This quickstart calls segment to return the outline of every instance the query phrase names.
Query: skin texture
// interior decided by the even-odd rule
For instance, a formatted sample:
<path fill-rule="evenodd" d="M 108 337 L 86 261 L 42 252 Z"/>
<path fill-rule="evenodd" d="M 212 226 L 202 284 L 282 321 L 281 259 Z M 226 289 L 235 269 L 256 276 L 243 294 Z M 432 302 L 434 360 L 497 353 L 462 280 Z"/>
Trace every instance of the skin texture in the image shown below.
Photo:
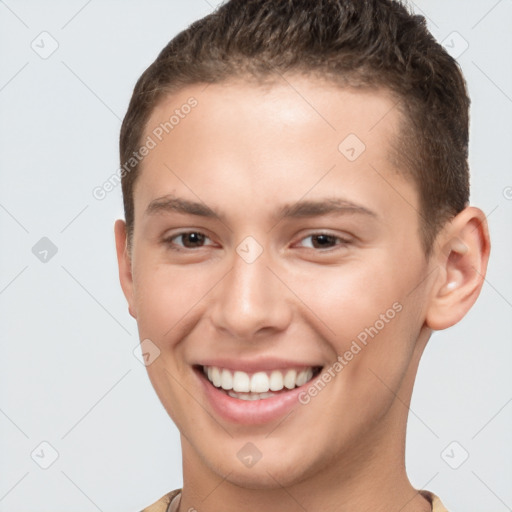
<path fill-rule="evenodd" d="M 487 263 L 489 243 L 484 214 L 469 206 L 441 231 L 429 261 L 424 256 L 419 233 L 418 195 L 414 184 L 393 166 L 388 152 L 401 120 L 387 91 L 358 91 L 342 89 L 316 79 L 292 76 L 265 86 L 239 82 L 191 86 L 168 97 L 154 111 L 148 123 L 146 136 L 193 95 L 199 103 L 145 158 L 135 188 L 135 227 L 131 255 L 126 249 L 125 222 L 117 220 L 115 230 L 121 284 L 132 316 L 136 318 L 141 340 L 150 339 L 161 353 L 146 369 L 159 398 L 181 432 L 184 481 L 180 510 L 219 511 L 376 510 L 427 511 L 431 507 L 409 482 L 405 470 L 405 431 L 409 404 L 419 361 L 432 330 L 449 327 L 461 319 L 479 295 Z M 400 310 L 307 405 L 297 403 L 286 417 L 262 424 L 237 424 L 215 413 L 192 366 L 217 357 L 236 362 L 273 358 L 330 368 L 360 334 L 396 304 Z M 351 207 L 341 213 L 277 220 L 275 214 L 283 204 L 337 197 L 372 212 L 367 214 Z M 224 215 L 223 220 L 169 211 L 145 212 L 152 200 L 169 195 L 201 203 Z M 350 134 L 356 134 L 367 148 L 352 162 L 337 147 Z M 235 249 L 250 235 L 264 251 L 253 263 L 247 263 Z M 236 453 L 250 441 L 261 453 L 261 459 L 250 468 L 241 463 Z M 183 230 L 205 234 L 202 241 L 178 236 Z M 315 235 L 323 233 L 335 236 L 320 246 Z"/>

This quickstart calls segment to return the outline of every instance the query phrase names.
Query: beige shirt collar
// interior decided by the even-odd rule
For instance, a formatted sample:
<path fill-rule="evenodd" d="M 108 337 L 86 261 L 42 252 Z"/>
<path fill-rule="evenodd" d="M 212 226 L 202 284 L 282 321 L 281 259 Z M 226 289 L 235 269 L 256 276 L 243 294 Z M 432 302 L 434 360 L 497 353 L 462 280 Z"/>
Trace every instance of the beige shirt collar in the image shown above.
<path fill-rule="evenodd" d="M 427 499 L 432 505 L 432 512 L 448 512 L 438 497 L 432 493 L 424 490 L 420 490 L 419 493 Z M 158 510 L 157 508 L 146 511 L 149 512 L 166 512 L 177 512 L 179 505 L 181 496 L 181 491 L 174 495 L 169 504 L 167 508 Z M 168 503 L 167 499 L 165 505 Z"/>

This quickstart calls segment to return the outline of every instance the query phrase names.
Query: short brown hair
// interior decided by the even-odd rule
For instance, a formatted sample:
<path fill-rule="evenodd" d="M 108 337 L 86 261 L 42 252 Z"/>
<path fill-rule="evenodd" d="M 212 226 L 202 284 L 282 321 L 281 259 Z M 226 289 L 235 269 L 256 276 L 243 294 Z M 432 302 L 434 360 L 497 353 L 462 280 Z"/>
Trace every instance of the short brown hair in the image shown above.
<path fill-rule="evenodd" d="M 159 102 L 171 93 L 189 85 L 199 83 L 215 83 L 234 78 L 270 79 L 286 72 L 317 75 L 346 87 L 385 88 L 397 98 L 397 107 L 403 115 L 402 129 L 393 146 L 397 164 L 412 177 L 419 190 L 421 235 L 425 253 L 429 255 L 436 235 L 444 223 L 467 206 L 469 198 L 468 145 L 469 102 L 464 79 L 457 63 L 434 38 L 428 30 L 424 17 L 411 13 L 401 1 L 387 0 L 229 0 L 209 15 L 195 22 L 171 40 L 137 82 L 120 131 L 120 162 L 127 162 L 140 145 L 149 117 Z M 122 173 L 122 184 L 125 216 L 130 246 L 134 227 L 134 208 L 133 191 L 140 164 L 136 164 L 130 172 Z"/>

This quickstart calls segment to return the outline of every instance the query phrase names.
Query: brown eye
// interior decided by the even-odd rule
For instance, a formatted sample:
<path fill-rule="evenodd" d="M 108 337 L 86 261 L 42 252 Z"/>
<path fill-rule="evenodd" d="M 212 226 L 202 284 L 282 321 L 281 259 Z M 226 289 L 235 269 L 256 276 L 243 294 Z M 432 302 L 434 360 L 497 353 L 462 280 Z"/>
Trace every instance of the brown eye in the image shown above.
<path fill-rule="evenodd" d="M 192 232 L 183 232 L 168 238 L 165 241 L 165 243 L 172 246 L 176 246 L 177 250 L 180 250 L 180 248 L 190 249 L 199 248 L 205 245 L 205 240 L 210 239 L 202 233 L 198 232 L 190 231 Z"/>
<path fill-rule="evenodd" d="M 307 236 L 301 241 L 310 240 L 312 242 L 302 245 L 304 247 L 316 249 L 328 249 L 334 247 L 338 245 L 345 245 L 349 243 L 349 241 L 334 235 L 329 234 L 325 233 L 318 233 Z M 335 242 L 340 241 L 340 244 Z"/>
<path fill-rule="evenodd" d="M 316 248 L 324 248 L 328 246 L 332 246 L 332 244 L 335 244 L 336 238 L 335 236 L 329 235 L 319 234 L 321 235 L 315 235 L 311 237 L 313 242 L 313 246 L 317 245 L 316 246 Z"/>

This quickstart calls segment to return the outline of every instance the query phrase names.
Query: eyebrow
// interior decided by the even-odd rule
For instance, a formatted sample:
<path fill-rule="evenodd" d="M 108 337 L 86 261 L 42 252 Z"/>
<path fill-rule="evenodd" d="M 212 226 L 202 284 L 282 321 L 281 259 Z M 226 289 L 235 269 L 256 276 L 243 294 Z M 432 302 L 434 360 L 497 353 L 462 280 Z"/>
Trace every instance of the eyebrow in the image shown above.
<path fill-rule="evenodd" d="M 289 218 L 302 218 L 333 214 L 335 215 L 346 214 L 361 214 L 373 217 L 378 217 L 375 212 L 363 206 L 341 198 L 333 197 L 322 198 L 324 199 L 310 200 L 301 200 L 297 202 L 281 206 L 276 212 L 273 217 L 278 221 Z M 170 212 L 193 215 L 214 219 L 222 221 L 226 221 L 226 214 L 220 211 L 216 211 L 209 207 L 205 203 L 188 200 L 171 195 L 167 195 L 151 201 L 145 211 L 145 215 L 152 215 Z"/>

